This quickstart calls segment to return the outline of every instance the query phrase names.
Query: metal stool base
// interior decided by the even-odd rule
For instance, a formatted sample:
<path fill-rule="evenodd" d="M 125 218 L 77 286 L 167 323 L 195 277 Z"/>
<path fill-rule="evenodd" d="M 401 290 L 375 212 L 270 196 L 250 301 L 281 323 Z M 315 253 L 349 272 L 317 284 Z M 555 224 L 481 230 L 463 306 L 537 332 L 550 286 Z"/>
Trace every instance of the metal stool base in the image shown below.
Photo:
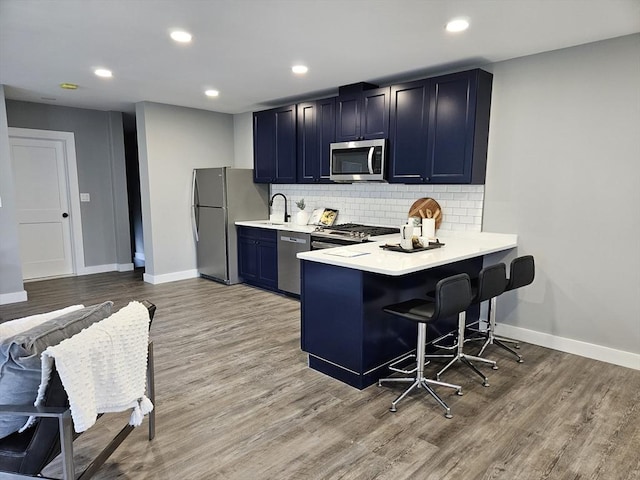
<path fill-rule="evenodd" d="M 395 377 L 380 379 L 378 381 L 378 386 L 382 386 L 382 382 L 395 383 L 410 383 L 412 384 L 391 403 L 390 412 L 397 412 L 397 404 L 407 396 L 412 390 L 422 387 L 444 408 L 445 412 L 444 416 L 447 418 L 452 418 L 451 409 L 429 385 L 436 385 L 455 389 L 458 395 L 462 395 L 462 388 L 461 386 L 435 380 L 428 379 L 424 377 L 425 357 L 426 327 L 426 323 L 418 323 L 418 333 L 416 355 L 416 365 L 415 369 L 408 371 L 412 373 L 415 372 L 415 377 Z"/>
<path fill-rule="evenodd" d="M 470 368 L 474 372 L 481 377 L 483 381 L 482 385 L 486 387 L 490 386 L 488 379 L 470 360 L 483 363 L 490 364 L 494 370 L 499 369 L 495 361 L 479 357 L 466 354 L 463 351 L 465 340 L 464 336 L 466 325 L 466 316 L 465 312 L 461 312 L 458 317 L 458 337 L 456 353 L 452 355 L 427 355 L 426 358 L 451 358 L 448 364 L 436 374 L 436 379 L 440 380 L 441 375 L 454 364 L 459 361 Z"/>

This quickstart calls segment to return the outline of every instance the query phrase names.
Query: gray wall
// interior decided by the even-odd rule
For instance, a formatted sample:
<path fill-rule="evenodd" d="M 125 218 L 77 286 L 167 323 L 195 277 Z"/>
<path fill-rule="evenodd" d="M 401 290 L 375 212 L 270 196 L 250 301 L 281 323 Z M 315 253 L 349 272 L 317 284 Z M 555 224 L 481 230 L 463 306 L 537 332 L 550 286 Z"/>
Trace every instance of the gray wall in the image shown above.
<path fill-rule="evenodd" d="M 238 168 L 249 168 L 253 169 L 254 164 L 253 159 L 253 115 L 251 111 L 247 113 L 233 115 L 234 125 L 234 166 Z"/>
<path fill-rule="evenodd" d="M 6 299 L 6 303 L 11 303 L 18 299 L 13 297 L 20 292 L 24 292 L 23 284 L 15 206 L 15 200 L 8 134 L 8 128 L 5 104 L 4 88 L 0 84 L 0 197 L 2 205 L 0 209 L 0 299 Z"/>
<path fill-rule="evenodd" d="M 195 276 L 197 272 L 195 244 L 191 222 L 191 186 L 193 169 L 234 165 L 234 136 L 232 115 L 148 102 L 136 103 L 136 114 L 140 168 L 142 213 L 144 229 L 145 279 L 151 283 L 157 283 Z"/>
<path fill-rule="evenodd" d="M 483 227 L 485 231 L 518 233 L 519 239 L 518 254 L 534 254 L 538 276 L 533 286 L 500 297 L 497 320 L 513 326 L 629 352 L 640 353 L 640 160 L 640 34 L 493 64 L 494 81 Z"/>
<path fill-rule="evenodd" d="M 6 100 L 8 123 L 10 127 L 72 132 L 75 136 L 76 157 L 80 192 L 90 194 L 91 202 L 81 202 L 82 232 L 84 247 L 85 267 L 126 263 L 132 263 L 129 239 L 129 225 L 126 192 L 126 184 L 122 118 L 121 112 L 108 112 Z"/>

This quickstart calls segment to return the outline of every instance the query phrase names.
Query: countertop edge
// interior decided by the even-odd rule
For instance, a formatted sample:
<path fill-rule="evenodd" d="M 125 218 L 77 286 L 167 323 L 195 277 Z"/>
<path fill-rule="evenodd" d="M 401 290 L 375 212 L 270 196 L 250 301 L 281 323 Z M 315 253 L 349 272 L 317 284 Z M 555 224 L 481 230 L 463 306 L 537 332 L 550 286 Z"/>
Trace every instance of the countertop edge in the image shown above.
<path fill-rule="evenodd" d="M 245 221 L 236 221 L 235 226 L 245 226 L 249 227 L 269 229 L 273 230 L 290 231 L 305 233 L 310 233 L 314 231 L 316 227 L 315 225 L 299 225 L 293 222 L 279 223 L 272 223 L 268 220 L 249 220 Z"/>
<path fill-rule="evenodd" d="M 342 257 L 329 254 L 322 250 L 299 253 L 297 257 L 302 260 L 320 263 L 391 276 L 400 276 L 468 259 L 511 249 L 517 247 L 517 235 L 486 232 L 477 232 L 459 236 L 453 233 L 440 236 L 447 244 L 443 249 L 432 250 L 416 253 L 407 253 L 383 251 L 380 247 L 386 242 L 373 242 L 351 246 L 339 247 L 343 252 L 356 251 L 367 252 L 361 256 Z M 409 264 L 403 266 L 398 263 Z"/>

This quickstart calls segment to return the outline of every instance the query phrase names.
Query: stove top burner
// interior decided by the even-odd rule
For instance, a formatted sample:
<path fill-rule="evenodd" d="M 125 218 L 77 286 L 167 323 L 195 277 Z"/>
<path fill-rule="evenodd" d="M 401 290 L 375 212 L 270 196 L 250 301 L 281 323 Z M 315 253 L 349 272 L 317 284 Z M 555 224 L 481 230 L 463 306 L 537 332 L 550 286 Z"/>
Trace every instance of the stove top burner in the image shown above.
<path fill-rule="evenodd" d="M 401 231 L 398 228 L 374 226 L 350 223 L 343 224 L 332 226 L 333 230 L 343 231 L 364 233 L 365 235 L 376 236 L 398 233 Z"/>
<path fill-rule="evenodd" d="M 326 228 L 321 226 L 316 227 L 315 232 L 326 238 L 333 238 L 356 243 L 369 241 L 369 236 L 378 236 L 390 234 L 399 233 L 399 229 L 396 228 L 372 226 L 349 223 L 345 224 L 335 225 L 330 228 Z"/>

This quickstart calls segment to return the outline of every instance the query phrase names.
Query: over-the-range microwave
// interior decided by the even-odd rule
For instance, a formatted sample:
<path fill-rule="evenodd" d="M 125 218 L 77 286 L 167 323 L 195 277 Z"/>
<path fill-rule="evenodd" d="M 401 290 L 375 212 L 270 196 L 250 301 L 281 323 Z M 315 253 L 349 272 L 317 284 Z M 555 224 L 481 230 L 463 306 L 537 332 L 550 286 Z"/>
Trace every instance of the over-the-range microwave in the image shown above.
<path fill-rule="evenodd" d="M 374 181 L 381 182 L 385 180 L 386 139 L 376 139 L 374 140 L 367 140 L 332 143 L 330 145 L 330 180 L 337 182 L 353 182 Z"/>

